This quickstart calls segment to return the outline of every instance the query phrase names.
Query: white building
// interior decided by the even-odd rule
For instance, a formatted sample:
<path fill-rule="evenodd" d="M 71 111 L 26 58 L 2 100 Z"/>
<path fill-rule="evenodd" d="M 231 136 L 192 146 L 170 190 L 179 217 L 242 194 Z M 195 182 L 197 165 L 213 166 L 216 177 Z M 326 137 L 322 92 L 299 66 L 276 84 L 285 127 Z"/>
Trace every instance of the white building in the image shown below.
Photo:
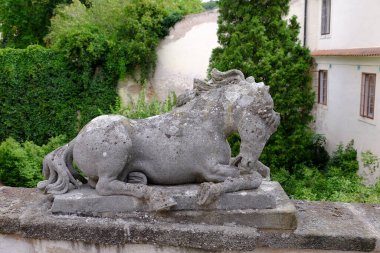
<path fill-rule="evenodd" d="M 316 91 L 315 126 L 317 132 L 325 135 L 327 142 L 327 148 L 330 152 L 336 149 L 339 143 L 347 144 L 350 140 L 354 140 L 355 146 L 359 154 L 368 150 L 380 158 L 380 28 L 380 0 L 292 0 L 290 4 L 290 11 L 289 16 L 296 15 L 301 26 L 300 41 L 310 49 L 315 62 L 315 66 L 313 74 L 313 85 Z M 376 173 L 370 177 L 369 183 L 373 183 L 380 173 L 379 168 Z"/>

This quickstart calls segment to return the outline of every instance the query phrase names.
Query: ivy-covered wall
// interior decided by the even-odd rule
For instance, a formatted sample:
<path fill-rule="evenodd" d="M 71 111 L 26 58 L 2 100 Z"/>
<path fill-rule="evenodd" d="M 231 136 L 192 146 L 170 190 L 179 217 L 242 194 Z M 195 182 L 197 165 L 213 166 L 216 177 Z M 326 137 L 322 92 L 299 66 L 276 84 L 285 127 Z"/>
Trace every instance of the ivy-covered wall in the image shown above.
<path fill-rule="evenodd" d="M 1 122 L 0 133 L 0 142 L 11 136 L 19 141 L 31 140 L 38 144 L 45 144 L 49 138 L 65 133 L 68 137 L 74 137 L 79 129 L 91 119 L 99 114 L 99 109 L 106 113 L 115 102 L 117 95 L 115 88 L 116 77 L 106 73 L 99 69 L 94 71 L 90 69 L 75 69 L 67 58 L 58 51 L 37 46 L 31 46 L 26 49 L 6 49 L 0 50 L 0 118 Z"/>

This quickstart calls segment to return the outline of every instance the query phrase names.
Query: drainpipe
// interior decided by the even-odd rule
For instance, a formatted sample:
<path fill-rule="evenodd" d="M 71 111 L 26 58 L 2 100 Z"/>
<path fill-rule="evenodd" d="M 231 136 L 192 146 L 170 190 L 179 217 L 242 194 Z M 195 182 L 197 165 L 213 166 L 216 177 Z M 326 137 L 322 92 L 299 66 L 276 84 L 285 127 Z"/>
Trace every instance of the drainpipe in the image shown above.
<path fill-rule="evenodd" d="M 305 0 L 304 11 L 304 39 L 303 43 L 304 47 L 306 47 L 307 31 L 307 14 L 308 4 L 308 0 Z"/>

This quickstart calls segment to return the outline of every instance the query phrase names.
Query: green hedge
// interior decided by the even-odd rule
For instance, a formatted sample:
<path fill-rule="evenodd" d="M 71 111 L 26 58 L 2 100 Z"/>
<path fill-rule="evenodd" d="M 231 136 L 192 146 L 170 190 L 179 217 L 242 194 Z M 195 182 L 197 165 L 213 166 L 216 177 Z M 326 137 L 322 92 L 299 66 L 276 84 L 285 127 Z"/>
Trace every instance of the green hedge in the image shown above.
<path fill-rule="evenodd" d="M 110 74 L 104 73 L 99 69 L 94 72 L 91 68 L 73 68 L 71 63 L 67 60 L 63 54 L 56 51 L 38 46 L 31 46 L 26 49 L 0 49 L 0 99 L 1 103 L 0 112 L 1 125 L 0 130 L 0 142 L 11 136 L 18 141 L 31 140 L 38 144 L 45 144 L 50 137 L 65 134 L 70 138 L 74 136 L 80 128 L 92 118 L 98 115 L 100 109 L 106 113 L 109 112 L 109 106 L 115 103 L 115 99 L 117 95 L 115 88 L 116 78 Z"/>

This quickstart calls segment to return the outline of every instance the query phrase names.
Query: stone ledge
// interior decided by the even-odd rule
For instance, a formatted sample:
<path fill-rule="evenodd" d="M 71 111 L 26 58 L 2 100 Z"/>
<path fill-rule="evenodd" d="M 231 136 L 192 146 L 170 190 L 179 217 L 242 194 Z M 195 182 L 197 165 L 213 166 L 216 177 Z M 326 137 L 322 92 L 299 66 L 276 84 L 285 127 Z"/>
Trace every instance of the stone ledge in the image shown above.
<path fill-rule="evenodd" d="M 295 231 L 281 230 L 256 229 L 244 226 L 228 225 L 223 226 L 186 223 L 174 223 L 158 221 L 142 214 L 140 217 L 130 218 L 94 218 L 69 215 L 52 215 L 51 210 L 51 199 L 34 189 L 2 187 L 0 191 L 0 234 L 15 234 L 25 238 L 48 240 L 55 240 L 76 241 L 95 244 L 113 245 L 142 244 L 169 246 L 217 251 L 229 250 L 240 251 L 250 251 L 257 248 L 338 250 L 371 252 L 370 251 L 380 252 L 380 206 L 374 205 L 320 202 L 294 201 L 297 209 L 298 227 Z"/>

